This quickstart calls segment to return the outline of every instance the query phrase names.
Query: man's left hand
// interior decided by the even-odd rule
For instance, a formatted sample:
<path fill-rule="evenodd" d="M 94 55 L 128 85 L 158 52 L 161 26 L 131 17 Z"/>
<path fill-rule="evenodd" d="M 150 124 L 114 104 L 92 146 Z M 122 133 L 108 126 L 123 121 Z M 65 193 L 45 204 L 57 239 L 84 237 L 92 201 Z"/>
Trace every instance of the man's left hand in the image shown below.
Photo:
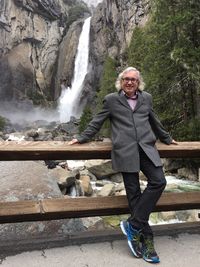
<path fill-rule="evenodd" d="M 170 145 L 172 144 L 177 145 L 178 145 L 178 142 L 173 139 Z"/>

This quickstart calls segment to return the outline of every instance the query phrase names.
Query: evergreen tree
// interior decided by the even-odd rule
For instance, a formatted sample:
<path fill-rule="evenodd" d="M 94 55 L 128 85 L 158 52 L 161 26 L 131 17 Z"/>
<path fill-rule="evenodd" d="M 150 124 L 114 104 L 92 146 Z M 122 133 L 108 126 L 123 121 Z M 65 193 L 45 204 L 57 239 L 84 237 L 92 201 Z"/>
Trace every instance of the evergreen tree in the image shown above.
<path fill-rule="evenodd" d="M 117 62 L 113 59 L 109 57 L 107 57 L 103 66 L 103 73 L 100 82 L 100 88 L 98 93 L 97 94 L 97 112 L 101 110 L 104 98 L 107 94 L 112 93 L 116 91 L 115 87 L 115 83 L 117 76 L 116 70 Z M 99 134 L 105 137 L 109 137 L 110 135 L 110 124 L 108 120 L 106 120 Z"/>
<path fill-rule="evenodd" d="M 138 68 L 142 71 L 146 85 L 147 90 L 153 94 L 154 100 L 154 106 L 166 127 L 172 131 L 176 138 L 180 139 L 196 139 L 200 134 L 199 130 L 200 122 L 199 123 L 200 115 L 200 38 L 200 5 L 199 1 L 189 0 L 172 0 L 168 1 L 162 0 L 152 0 L 152 10 L 148 25 L 143 28 L 136 28 L 133 33 L 132 41 L 128 50 L 128 58 L 129 64 Z M 190 129 L 190 135 L 186 129 Z"/>
<path fill-rule="evenodd" d="M 6 126 L 6 122 L 5 117 L 4 119 L 1 115 L 0 118 L 0 131 L 4 130 L 5 124 Z"/>
<path fill-rule="evenodd" d="M 109 57 L 107 57 L 103 66 L 103 71 L 102 76 L 100 82 L 100 86 L 99 90 L 97 94 L 96 108 L 95 113 L 99 112 L 101 110 L 103 102 L 104 97 L 108 94 L 116 91 L 115 86 L 115 82 L 117 77 L 116 72 L 116 65 L 117 65 L 116 61 Z M 79 130 L 79 132 L 81 132 L 85 129 L 89 122 L 92 118 L 92 112 L 90 108 L 91 107 L 86 106 L 80 119 Z M 106 121 L 100 131 L 99 135 L 102 136 L 106 137 L 110 136 L 110 128 L 109 121 Z"/>
<path fill-rule="evenodd" d="M 92 118 L 92 112 L 90 107 L 88 106 L 86 106 L 84 110 L 82 115 L 81 116 L 79 126 L 79 133 L 80 133 L 85 130 L 88 124 Z"/>
<path fill-rule="evenodd" d="M 113 59 L 109 57 L 107 57 L 104 63 L 103 67 L 103 71 L 102 76 L 100 82 L 100 86 L 99 90 L 97 94 L 97 111 L 99 111 L 102 107 L 103 100 L 106 95 L 108 94 L 116 91 L 115 86 L 115 82 L 117 77 L 116 70 L 117 62 Z"/>

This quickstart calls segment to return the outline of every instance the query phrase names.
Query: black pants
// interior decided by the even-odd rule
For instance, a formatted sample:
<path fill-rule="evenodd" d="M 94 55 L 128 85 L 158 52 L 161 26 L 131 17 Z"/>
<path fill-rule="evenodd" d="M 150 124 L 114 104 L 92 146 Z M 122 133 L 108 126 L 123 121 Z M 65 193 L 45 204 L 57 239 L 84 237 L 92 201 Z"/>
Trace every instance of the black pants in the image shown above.
<path fill-rule="evenodd" d="M 164 189 L 166 185 L 166 180 L 163 171 L 162 167 L 156 167 L 152 162 L 147 156 L 140 147 L 140 168 L 141 170 L 147 178 L 147 186 L 141 194 L 139 179 L 139 173 L 137 172 L 130 173 L 124 172 L 122 173 L 125 187 L 131 215 L 128 220 L 135 228 L 142 229 L 143 235 L 153 235 L 152 230 L 148 223 L 150 214 L 153 210 Z"/>

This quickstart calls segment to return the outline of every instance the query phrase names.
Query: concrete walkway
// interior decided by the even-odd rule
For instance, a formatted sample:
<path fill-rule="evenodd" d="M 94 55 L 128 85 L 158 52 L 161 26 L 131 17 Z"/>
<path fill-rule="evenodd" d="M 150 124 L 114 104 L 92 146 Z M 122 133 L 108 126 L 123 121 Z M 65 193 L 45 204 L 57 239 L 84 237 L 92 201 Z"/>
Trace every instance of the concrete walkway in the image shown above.
<path fill-rule="evenodd" d="M 132 266 L 139 267 L 153 266 L 141 259 L 137 259 L 133 257 L 128 248 L 126 240 L 121 240 L 119 241 L 108 242 L 92 244 L 86 244 L 78 246 L 70 246 L 59 248 L 49 249 L 23 253 L 13 256 L 9 256 L 1 260 L 1 267 L 79 267 L 134 267 Z M 200 234 L 181 234 L 176 237 L 164 236 L 155 236 L 155 246 L 161 258 L 161 263 L 155 266 L 166 267 L 200 267 Z"/>

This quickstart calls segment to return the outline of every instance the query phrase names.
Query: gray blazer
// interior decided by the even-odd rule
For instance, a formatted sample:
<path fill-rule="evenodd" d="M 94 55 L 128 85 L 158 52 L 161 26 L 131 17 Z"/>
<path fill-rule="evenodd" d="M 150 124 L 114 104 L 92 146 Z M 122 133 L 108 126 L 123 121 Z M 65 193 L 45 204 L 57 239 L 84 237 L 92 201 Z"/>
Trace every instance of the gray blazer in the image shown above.
<path fill-rule="evenodd" d="M 139 152 L 138 146 L 141 146 L 144 151 L 154 164 L 156 166 L 163 166 L 158 152 L 155 146 L 156 139 L 159 138 L 161 142 L 168 144 L 172 143 L 172 139 L 169 134 L 169 133 L 165 131 L 161 123 L 152 109 L 152 96 L 148 93 L 144 91 L 139 91 L 137 103 L 133 112 L 130 107 L 124 94 L 121 92 L 112 93 L 106 96 L 103 102 L 103 108 L 93 119 L 89 124 L 85 131 L 77 138 L 80 143 L 88 142 L 100 129 L 106 119 L 109 118 L 111 123 L 111 130 L 112 150 L 111 154 L 113 169 L 120 172 L 139 172 L 140 169 Z"/>

